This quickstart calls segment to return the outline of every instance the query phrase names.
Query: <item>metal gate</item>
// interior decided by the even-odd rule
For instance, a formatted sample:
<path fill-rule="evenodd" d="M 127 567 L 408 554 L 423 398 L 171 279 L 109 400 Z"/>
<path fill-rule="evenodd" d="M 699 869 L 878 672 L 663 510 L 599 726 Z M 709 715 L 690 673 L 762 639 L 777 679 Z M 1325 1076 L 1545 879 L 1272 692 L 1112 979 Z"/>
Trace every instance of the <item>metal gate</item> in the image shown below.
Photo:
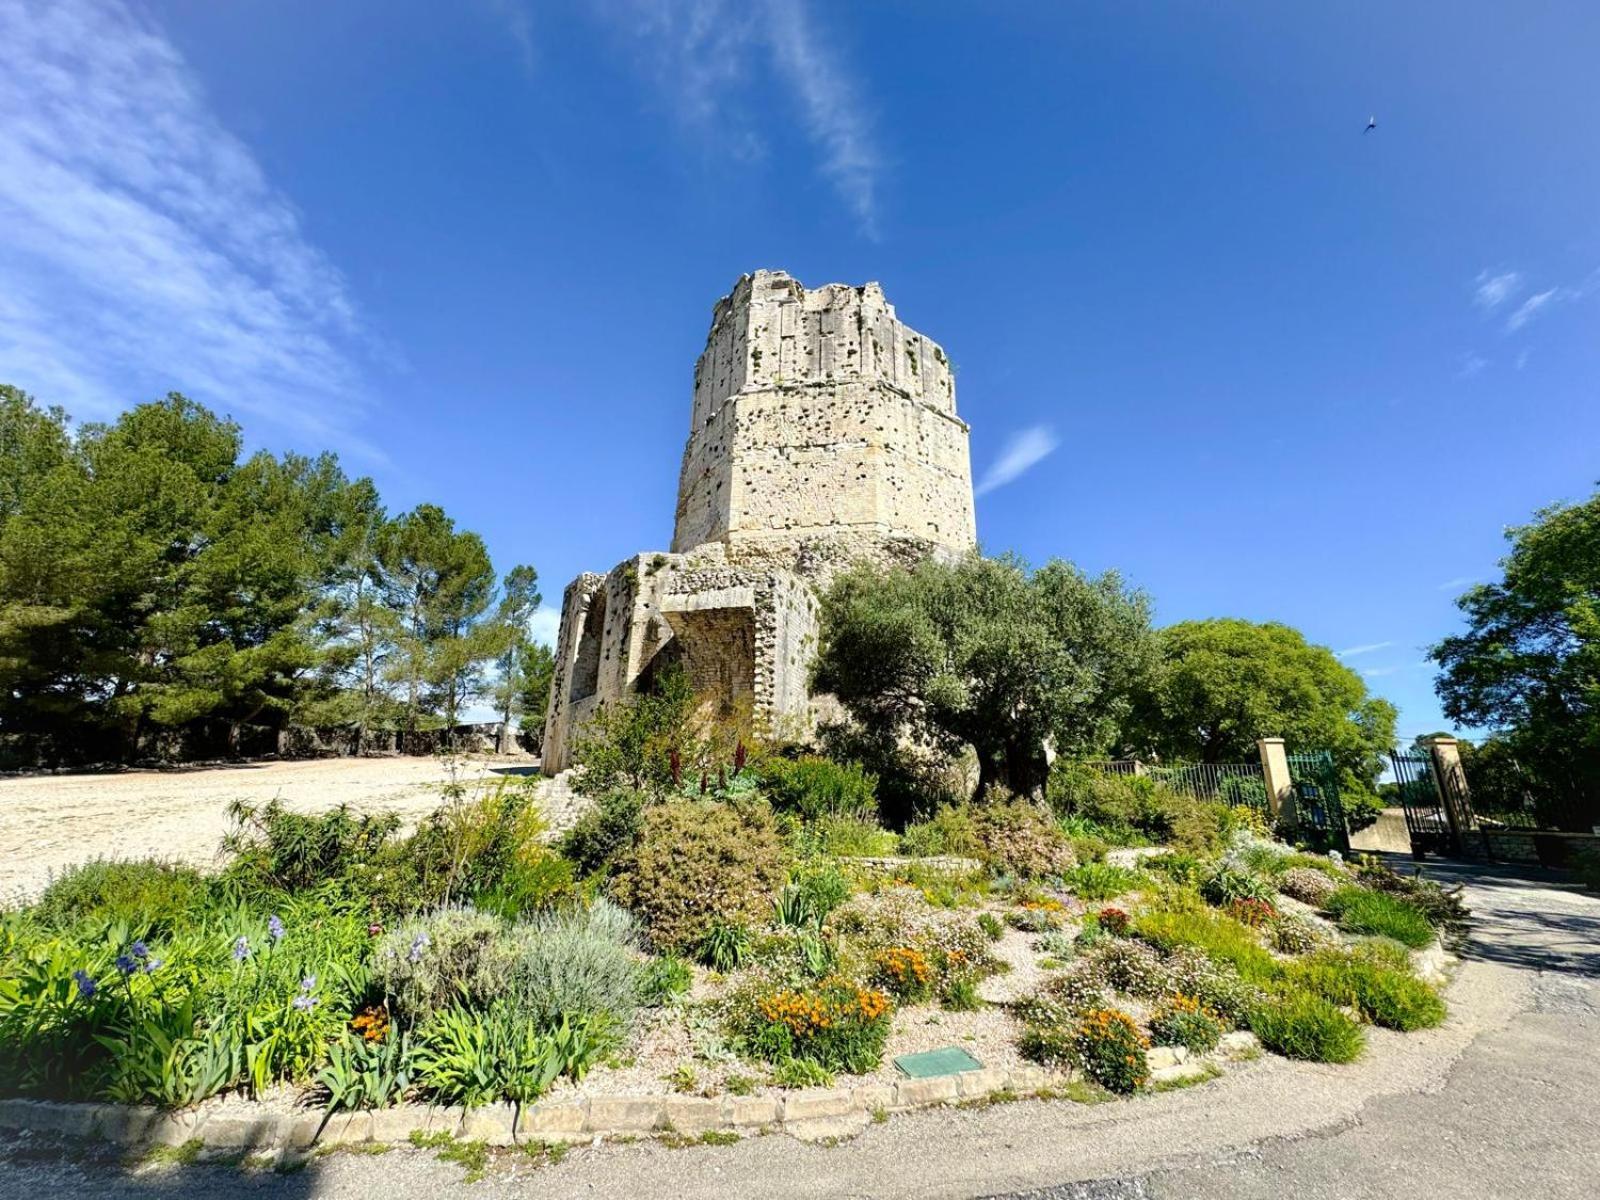
<path fill-rule="evenodd" d="M 1319 751 L 1313 753 L 1288 755 L 1287 760 L 1295 794 L 1295 822 L 1302 837 L 1321 842 L 1346 854 L 1350 852 L 1349 835 L 1338 784 L 1339 772 L 1330 752 Z"/>
<path fill-rule="evenodd" d="M 1428 852 L 1459 856 L 1464 852 L 1459 816 L 1453 821 L 1445 802 L 1445 788 L 1441 787 L 1433 755 L 1429 749 L 1414 747 L 1392 751 L 1390 756 L 1414 856 L 1419 857 Z M 1459 805 L 1465 809 L 1465 790 L 1461 786 Z M 1452 779 L 1445 785 L 1455 787 L 1461 781 Z"/>

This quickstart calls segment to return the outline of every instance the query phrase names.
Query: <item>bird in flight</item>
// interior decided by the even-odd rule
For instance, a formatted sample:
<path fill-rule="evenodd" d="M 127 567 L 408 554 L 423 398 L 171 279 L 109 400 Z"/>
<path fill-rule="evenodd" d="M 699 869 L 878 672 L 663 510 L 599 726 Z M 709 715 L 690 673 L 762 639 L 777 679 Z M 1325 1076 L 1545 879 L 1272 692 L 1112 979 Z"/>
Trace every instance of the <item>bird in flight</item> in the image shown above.
<path fill-rule="evenodd" d="M 1375 115 L 1369 116 L 1369 120 L 1364 130 L 1364 133 L 1369 133 L 1377 128 L 1377 121 Z"/>

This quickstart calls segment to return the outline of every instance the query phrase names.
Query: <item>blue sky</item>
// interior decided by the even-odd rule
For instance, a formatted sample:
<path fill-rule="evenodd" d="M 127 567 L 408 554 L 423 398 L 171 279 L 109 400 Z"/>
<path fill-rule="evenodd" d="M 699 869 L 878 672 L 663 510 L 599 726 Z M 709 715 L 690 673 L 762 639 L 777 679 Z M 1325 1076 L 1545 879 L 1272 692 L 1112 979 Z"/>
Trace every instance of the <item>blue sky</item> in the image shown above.
<path fill-rule="evenodd" d="M 981 489 L 977 517 L 984 547 L 1120 570 L 1154 595 L 1161 622 L 1214 615 L 1286 620 L 1339 651 L 1400 707 L 1405 735 L 1441 726 L 1422 649 L 1455 626 L 1454 593 L 1493 572 L 1503 528 L 1551 501 L 1588 495 L 1600 470 L 1600 7 L 1590 3 L 1236 4 L 559 0 L 177 2 L 0 0 L 0 376 L 88 419 L 177 388 L 241 419 L 255 445 L 339 450 L 351 471 L 374 474 L 394 509 L 431 499 L 486 536 L 498 564 L 534 563 L 553 601 L 569 576 L 668 543 L 692 371 L 713 303 L 743 270 L 782 267 L 809 284 L 880 280 L 903 318 L 951 353 Z"/>

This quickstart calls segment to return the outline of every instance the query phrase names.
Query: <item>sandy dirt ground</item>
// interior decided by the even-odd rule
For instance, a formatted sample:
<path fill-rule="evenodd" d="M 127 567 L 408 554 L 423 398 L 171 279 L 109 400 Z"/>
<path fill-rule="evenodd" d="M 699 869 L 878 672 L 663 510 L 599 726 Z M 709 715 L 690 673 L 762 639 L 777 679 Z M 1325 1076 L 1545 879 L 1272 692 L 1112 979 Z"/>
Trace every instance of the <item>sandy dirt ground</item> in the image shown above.
<path fill-rule="evenodd" d="M 40 776 L 0 779 L 0 898 L 7 900 L 36 893 L 64 867 L 92 858 L 156 857 L 206 866 L 216 864 L 219 842 L 229 828 L 226 812 L 232 800 L 264 802 L 276 797 L 295 809 L 312 812 L 347 803 L 358 810 L 394 810 L 409 824 L 436 808 L 449 773 L 441 759 L 399 757 L 252 763 L 106 774 Z M 458 778 L 467 782 L 487 778 L 496 772 L 529 772 L 532 759 L 471 760 L 458 769 Z"/>

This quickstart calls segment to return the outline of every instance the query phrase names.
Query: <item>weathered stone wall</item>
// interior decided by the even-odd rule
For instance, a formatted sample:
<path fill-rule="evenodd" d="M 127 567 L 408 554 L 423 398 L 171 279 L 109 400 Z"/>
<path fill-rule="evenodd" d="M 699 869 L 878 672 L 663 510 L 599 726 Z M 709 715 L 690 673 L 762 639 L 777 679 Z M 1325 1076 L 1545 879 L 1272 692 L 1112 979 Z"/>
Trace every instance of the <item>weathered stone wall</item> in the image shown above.
<path fill-rule="evenodd" d="M 814 719 L 807 681 L 818 633 L 818 589 L 855 560 L 908 564 L 932 555 L 962 553 L 976 544 L 967 427 L 956 415 L 953 375 L 942 348 L 900 323 L 877 284 L 806 289 L 783 272 L 759 271 L 742 279 L 716 306 L 710 336 L 696 368 L 691 428 L 683 459 L 672 554 L 639 554 L 604 575 L 583 574 L 566 589 L 556 650 L 557 663 L 543 749 L 543 769 L 551 775 L 571 764 L 573 739 L 599 707 L 635 693 L 667 661 L 681 662 L 696 687 L 737 703 L 749 698 L 755 719 L 794 737 L 807 733 Z"/>
<path fill-rule="evenodd" d="M 976 543 L 967 428 L 956 414 L 953 374 L 942 348 L 900 322 L 877 284 L 806 289 L 782 272 L 759 271 L 742 279 L 716 307 L 710 337 L 697 365 L 690 434 L 682 463 L 673 550 L 684 551 L 709 541 L 726 541 L 734 558 L 745 548 L 769 558 L 795 553 L 804 540 L 854 533 L 858 541 L 912 539 L 931 549 L 966 550 Z"/>

